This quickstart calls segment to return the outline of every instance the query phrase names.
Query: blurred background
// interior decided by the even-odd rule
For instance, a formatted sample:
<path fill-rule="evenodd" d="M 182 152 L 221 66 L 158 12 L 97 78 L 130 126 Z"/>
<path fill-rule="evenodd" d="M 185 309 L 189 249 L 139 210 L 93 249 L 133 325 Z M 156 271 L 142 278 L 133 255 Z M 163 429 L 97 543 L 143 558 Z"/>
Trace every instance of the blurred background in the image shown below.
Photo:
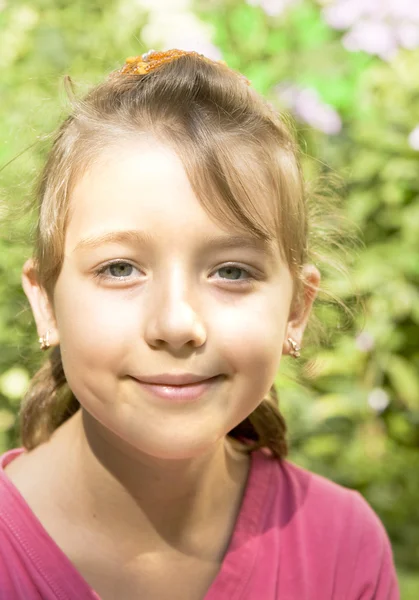
<path fill-rule="evenodd" d="M 286 357 L 277 380 L 281 406 L 288 421 L 292 461 L 362 493 L 382 519 L 391 538 L 404 600 L 419 600 L 419 102 L 419 3 L 415 0 L 196 0 L 0 0 L 0 95 L 2 108 L 0 127 L 0 266 L 0 452 L 19 444 L 16 420 L 20 400 L 31 376 L 41 361 L 36 332 L 19 282 L 23 261 L 30 256 L 34 217 L 26 203 L 49 146 L 51 133 L 69 109 L 63 86 L 63 75 L 70 74 L 80 95 L 131 56 L 153 49 L 179 48 L 198 51 L 212 58 L 222 59 L 249 78 L 253 86 L 279 110 L 291 114 L 301 146 L 307 180 L 333 176 L 340 178 L 339 193 L 345 215 L 356 227 L 361 244 L 347 256 L 350 276 L 323 272 L 326 281 L 351 308 L 357 295 L 363 303 L 348 322 L 338 307 L 326 303 L 319 314 L 330 332 L 321 346 L 312 343 L 299 367 Z"/>

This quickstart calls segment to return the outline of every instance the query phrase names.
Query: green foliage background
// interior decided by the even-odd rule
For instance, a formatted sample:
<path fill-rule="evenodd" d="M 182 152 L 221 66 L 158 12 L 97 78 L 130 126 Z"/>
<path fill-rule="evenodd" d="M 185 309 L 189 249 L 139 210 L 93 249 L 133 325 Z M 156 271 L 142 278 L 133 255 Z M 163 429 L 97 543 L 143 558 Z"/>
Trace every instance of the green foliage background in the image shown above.
<path fill-rule="evenodd" d="M 301 122 L 295 122 L 309 180 L 337 173 L 343 181 L 340 191 L 345 215 L 357 226 L 363 245 L 346 257 L 350 267 L 349 278 L 327 269 L 323 274 L 327 284 L 351 307 L 357 294 L 364 303 L 352 321 L 345 324 L 340 309 L 327 305 L 317 312 L 331 332 L 322 346 L 308 348 L 300 368 L 287 359 L 278 377 L 281 405 L 289 424 L 292 460 L 362 493 L 381 517 L 391 538 L 402 589 L 402 598 L 419 599 L 419 290 L 419 184 L 418 153 L 408 145 L 408 135 L 419 122 L 419 50 L 403 50 L 389 63 L 362 53 L 349 53 L 342 47 L 341 34 L 328 27 L 322 19 L 319 5 L 313 0 L 303 0 L 278 18 L 268 17 L 261 8 L 233 0 L 195 3 L 194 11 L 214 28 L 214 40 L 229 65 L 245 74 L 256 88 L 280 110 L 284 108 L 275 90 L 278 83 L 287 82 L 316 89 L 322 101 L 336 108 L 344 123 L 339 135 L 326 135 Z M 47 151 L 50 134 L 68 109 L 62 85 L 63 75 L 70 74 L 82 91 L 122 64 L 126 56 L 139 54 L 148 49 L 140 37 L 149 15 L 138 3 L 91 0 L 15 0 L 0 8 L 0 95 L 3 113 L 0 125 L 0 166 L 24 152 L 0 173 L 0 452 L 19 444 L 16 420 L 20 400 L 30 377 L 40 363 L 36 332 L 20 284 L 21 265 L 31 252 L 30 242 L 34 216 L 25 204 Z M 388 397 L 388 405 L 375 411 L 368 401 L 372 394 Z"/>

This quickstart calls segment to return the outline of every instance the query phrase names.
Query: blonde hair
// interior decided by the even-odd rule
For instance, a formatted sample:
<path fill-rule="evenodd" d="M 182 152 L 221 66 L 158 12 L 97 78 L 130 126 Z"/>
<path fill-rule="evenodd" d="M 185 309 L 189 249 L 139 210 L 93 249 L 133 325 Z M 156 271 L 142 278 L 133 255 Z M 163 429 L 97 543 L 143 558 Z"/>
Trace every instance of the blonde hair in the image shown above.
<path fill-rule="evenodd" d="M 39 281 L 51 299 L 63 260 L 65 234 L 73 186 L 104 148 L 145 133 L 172 147 L 181 159 L 196 196 L 208 212 L 217 219 L 242 227 L 260 239 L 277 243 L 294 281 L 293 306 L 297 311 L 303 297 L 302 267 L 309 261 L 309 218 L 302 174 L 298 158 L 298 146 L 289 127 L 266 101 L 247 85 L 239 75 L 224 65 L 204 60 L 195 55 L 185 55 L 145 75 L 129 75 L 116 72 L 80 100 L 73 98 L 72 112 L 58 130 L 40 179 L 36 197 L 39 211 L 34 255 Z M 79 409 L 79 403 L 67 385 L 59 347 L 55 347 L 33 379 L 22 405 L 20 417 L 22 444 L 30 449 L 47 440 L 56 428 Z M 267 446 L 277 458 L 283 458 L 287 452 L 285 420 L 279 410 L 276 390 L 274 384 L 267 398 L 241 423 L 229 433 L 232 438 L 249 440 L 248 451 Z"/>

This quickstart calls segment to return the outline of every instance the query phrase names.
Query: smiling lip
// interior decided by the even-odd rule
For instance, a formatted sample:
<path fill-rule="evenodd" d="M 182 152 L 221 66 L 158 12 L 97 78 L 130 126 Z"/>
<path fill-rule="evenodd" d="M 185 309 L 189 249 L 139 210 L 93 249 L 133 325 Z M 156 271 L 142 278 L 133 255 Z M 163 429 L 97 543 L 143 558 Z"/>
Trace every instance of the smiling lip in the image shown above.
<path fill-rule="evenodd" d="M 162 398 L 171 402 L 179 404 L 193 402 L 197 400 L 214 386 L 219 380 L 221 376 L 218 376 L 203 380 L 202 378 L 198 381 L 181 385 L 168 384 L 165 382 L 160 384 L 152 383 L 148 383 L 143 380 L 137 379 L 136 380 L 141 386 L 146 391 L 157 397 Z M 154 382 L 157 378 L 153 378 Z"/>
<path fill-rule="evenodd" d="M 193 384 L 208 380 L 213 378 L 213 375 L 205 376 L 207 375 L 198 375 L 190 373 L 170 373 L 151 376 L 139 376 L 135 378 L 143 383 L 164 385 L 171 386 L 177 386 L 184 385 Z"/>

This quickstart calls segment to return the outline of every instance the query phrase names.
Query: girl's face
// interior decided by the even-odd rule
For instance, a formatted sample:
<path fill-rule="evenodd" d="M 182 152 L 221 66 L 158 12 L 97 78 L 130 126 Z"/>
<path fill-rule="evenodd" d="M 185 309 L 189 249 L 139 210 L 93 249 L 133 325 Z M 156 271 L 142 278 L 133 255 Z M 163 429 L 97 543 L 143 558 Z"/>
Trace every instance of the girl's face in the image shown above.
<path fill-rule="evenodd" d="M 209 217 L 194 194 L 180 160 L 172 150 L 151 140 L 139 140 L 113 148 L 102 156 L 78 183 L 72 195 L 63 266 L 55 287 L 52 308 L 53 320 L 47 324 L 37 317 L 39 333 L 50 327 L 53 341 L 60 344 L 64 369 L 70 387 L 85 410 L 115 436 L 142 452 L 160 458 L 188 458 L 209 449 L 255 409 L 269 391 L 279 367 L 284 342 L 289 335 L 300 341 L 306 318 L 288 322 L 292 292 L 292 279 L 276 248 L 257 245 L 242 231 L 222 226 Z M 150 395 L 138 382 L 140 378 L 172 373 L 191 373 L 207 378 L 220 375 L 211 388 L 193 403 L 179 404 Z"/>

